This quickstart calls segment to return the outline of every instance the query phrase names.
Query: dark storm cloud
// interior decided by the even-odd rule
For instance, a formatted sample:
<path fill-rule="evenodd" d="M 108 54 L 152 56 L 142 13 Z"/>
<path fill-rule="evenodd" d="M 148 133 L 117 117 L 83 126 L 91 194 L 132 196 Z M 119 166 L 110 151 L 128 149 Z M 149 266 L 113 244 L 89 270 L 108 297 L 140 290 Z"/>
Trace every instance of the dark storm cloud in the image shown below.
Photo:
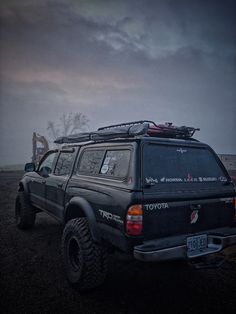
<path fill-rule="evenodd" d="M 194 50 L 202 52 L 206 58 L 211 59 L 211 55 L 223 57 L 235 57 L 235 40 L 233 30 L 235 30 L 235 20 L 230 7 L 225 4 L 220 7 L 215 1 L 213 6 L 199 3 L 188 5 L 186 1 L 182 6 L 172 1 L 161 2 L 157 1 L 140 2 L 136 9 L 132 9 L 136 2 L 128 4 L 123 13 L 117 14 L 113 11 L 113 19 L 106 18 L 106 10 L 100 9 L 99 13 L 94 13 L 91 7 L 89 13 L 80 8 L 80 3 L 86 4 L 86 2 L 56 1 L 43 2 L 39 5 L 19 5 L 3 9 L 2 13 L 3 27 L 10 28 L 14 34 L 7 32 L 2 35 L 3 40 L 5 34 L 7 43 L 13 39 L 16 50 L 22 55 L 21 46 L 30 56 L 34 56 L 38 62 L 44 62 L 48 65 L 65 67 L 72 64 L 80 66 L 84 63 L 74 62 L 84 58 L 94 65 L 98 59 L 104 63 L 117 59 L 117 55 L 110 55 L 112 51 L 126 53 L 125 60 L 130 53 L 134 59 L 142 54 L 146 57 L 151 59 L 150 63 L 156 64 L 159 59 L 169 56 Z M 97 6 L 107 5 L 107 1 L 94 1 L 94 12 Z"/>
<path fill-rule="evenodd" d="M 5 146 L 8 122 L 15 114 L 19 121 L 17 134 L 24 138 L 35 129 L 45 134 L 46 123 L 63 112 L 80 111 L 88 115 L 94 127 L 109 122 L 154 117 L 158 120 L 172 120 L 182 124 L 193 124 L 202 128 L 206 141 L 210 140 L 214 147 L 220 152 L 233 152 L 233 138 L 229 135 L 236 132 L 233 118 L 236 114 L 235 109 L 236 94 L 235 89 L 236 78 L 235 61 L 236 56 L 235 23 L 235 1 L 111 1 L 99 0 L 76 1 L 70 0 L 48 1 L 24 0 L 20 1 L 8 0 L 0 3 L 1 29 L 1 98 L 0 117 L 2 132 L 1 141 Z M 215 138 L 209 138 L 216 124 L 221 125 L 227 124 L 226 135 L 218 130 Z"/>
<path fill-rule="evenodd" d="M 189 1 L 180 5 L 179 2 L 167 1 L 163 3 L 158 1 L 139 2 L 139 6 L 132 10 L 137 1 L 126 6 L 126 10 L 123 14 L 117 14 L 113 11 L 113 19 L 106 18 L 106 9 L 102 10 L 97 13 L 84 14 L 84 10 L 80 8 L 80 1 L 74 3 L 70 1 L 42 2 L 38 5 L 25 5 L 10 6 L 2 10 L 2 23 L 14 28 L 16 32 L 15 36 L 17 40 L 17 31 L 27 40 L 34 33 L 35 41 L 28 43 L 33 46 L 36 42 L 42 43 L 44 39 L 47 44 L 48 38 L 53 41 L 53 45 L 57 41 L 60 46 L 60 37 L 63 44 L 68 41 L 73 48 L 79 44 L 81 40 L 103 42 L 115 50 L 121 51 L 126 50 L 140 51 L 151 57 L 156 58 L 164 56 L 169 53 L 172 54 L 180 49 L 188 47 L 206 52 L 225 53 L 235 53 L 235 41 L 233 41 L 233 30 L 235 30 L 235 19 L 233 13 L 234 6 L 232 4 L 232 11 L 226 2 L 220 6 L 214 1 L 214 6 L 199 2 L 194 2 L 189 5 Z M 94 6 L 108 5 L 106 1 L 94 1 Z M 74 55 L 76 51 L 71 49 L 71 55 Z"/>

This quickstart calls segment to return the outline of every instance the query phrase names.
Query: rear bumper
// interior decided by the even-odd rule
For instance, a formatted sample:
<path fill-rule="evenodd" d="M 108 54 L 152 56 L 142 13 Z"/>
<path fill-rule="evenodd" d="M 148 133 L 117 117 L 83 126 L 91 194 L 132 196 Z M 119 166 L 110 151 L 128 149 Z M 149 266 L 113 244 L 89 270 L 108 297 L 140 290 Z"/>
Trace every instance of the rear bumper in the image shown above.
<path fill-rule="evenodd" d="M 182 259 L 191 259 L 218 252 L 229 246 L 236 245 L 236 228 L 221 228 L 202 232 L 194 235 L 207 234 L 207 246 L 205 249 L 197 251 L 188 251 L 186 243 L 186 238 L 193 235 L 184 235 L 153 240 L 147 241 L 140 245 L 134 247 L 134 251 L 133 253 L 135 258 L 142 261 L 160 261 Z"/>

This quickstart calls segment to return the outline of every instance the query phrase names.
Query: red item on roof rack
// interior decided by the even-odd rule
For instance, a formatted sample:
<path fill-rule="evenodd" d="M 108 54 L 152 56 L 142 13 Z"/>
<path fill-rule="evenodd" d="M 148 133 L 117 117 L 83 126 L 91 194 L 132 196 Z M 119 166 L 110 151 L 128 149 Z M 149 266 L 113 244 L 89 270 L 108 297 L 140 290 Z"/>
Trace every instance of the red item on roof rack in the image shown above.
<path fill-rule="evenodd" d="M 200 130 L 201 129 L 191 127 L 181 126 L 179 127 L 175 126 L 171 123 L 167 122 L 168 123 L 156 125 L 158 124 L 153 123 L 151 126 L 150 123 L 148 129 L 147 134 L 150 136 L 163 137 L 184 138 L 188 138 L 192 137 L 196 130 Z"/>

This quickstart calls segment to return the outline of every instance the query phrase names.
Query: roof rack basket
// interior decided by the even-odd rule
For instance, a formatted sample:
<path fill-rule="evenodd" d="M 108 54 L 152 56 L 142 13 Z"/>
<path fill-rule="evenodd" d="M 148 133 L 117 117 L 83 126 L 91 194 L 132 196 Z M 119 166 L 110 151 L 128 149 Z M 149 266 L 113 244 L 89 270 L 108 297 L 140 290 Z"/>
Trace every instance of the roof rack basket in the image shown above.
<path fill-rule="evenodd" d="M 54 142 L 58 144 L 69 143 L 76 143 L 88 141 L 100 141 L 113 139 L 124 138 L 129 138 L 141 136 L 161 137 L 170 138 L 188 139 L 192 137 L 195 132 L 201 129 L 190 127 L 182 126 L 178 127 L 168 122 L 164 124 L 156 124 L 155 122 L 148 120 L 140 120 L 138 121 L 128 122 L 119 124 L 111 125 L 99 128 L 97 131 L 91 132 L 81 133 L 58 138 Z"/>

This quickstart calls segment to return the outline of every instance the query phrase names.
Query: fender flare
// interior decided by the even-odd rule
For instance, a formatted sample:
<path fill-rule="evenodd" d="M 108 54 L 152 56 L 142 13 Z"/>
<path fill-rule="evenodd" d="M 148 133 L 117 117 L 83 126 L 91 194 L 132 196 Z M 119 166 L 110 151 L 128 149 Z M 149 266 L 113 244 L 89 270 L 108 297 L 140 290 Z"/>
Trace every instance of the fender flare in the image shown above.
<path fill-rule="evenodd" d="M 23 190 L 26 195 L 28 192 L 28 188 L 27 181 L 23 179 L 21 180 L 20 181 L 18 185 L 18 192 L 22 191 L 21 190 L 20 186 L 22 185 L 23 186 Z"/>
<path fill-rule="evenodd" d="M 90 232 L 93 240 L 96 242 L 100 243 L 101 239 L 101 235 L 94 212 L 91 206 L 87 200 L 81 197 L 75 196 L 67 204 L 64 211 L 64 225 L 67 221 L 67 218 L 66 220 L 68 210 L 71 206 L 75 206 L 79 208 L 78 216 L 77 217 L 81 217 L 81 215 L 79 215 L 79 211 L 80 213 L 82 212 L 87 219 L 89 226 Z M 76 215 L 75 216 L 75 217 L 72 218 L 76 218 Z"/>

